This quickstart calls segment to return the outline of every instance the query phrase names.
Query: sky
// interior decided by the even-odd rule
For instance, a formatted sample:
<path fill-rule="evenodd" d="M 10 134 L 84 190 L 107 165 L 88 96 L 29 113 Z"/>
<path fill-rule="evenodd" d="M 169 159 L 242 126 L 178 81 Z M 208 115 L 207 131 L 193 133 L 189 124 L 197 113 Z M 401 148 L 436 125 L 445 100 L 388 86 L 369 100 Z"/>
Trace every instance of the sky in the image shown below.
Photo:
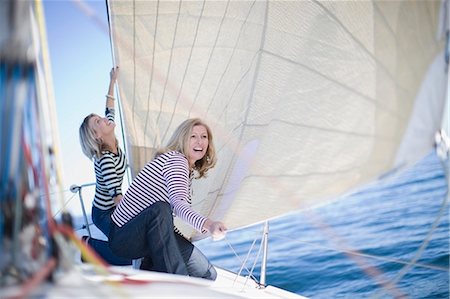
<path fill-rule="evenodd" d="M 108 31 L 106 5 L 104 0 L 77 1 L 63 0 L 43 0 L 46 23 L 48 48 L 49 48 L 52 74 L 60 143 L 60 159 L 62 163 L 62 178 L 64 194 L 67 209 L 73 216 L 81 215 L 81 206 L 78 195 L 70 192 L 69 187 L 74 184 L 78 185 L 95 182 L 93 163 L 82 153 L 79 141 L 78 130 L 85 116 L 91 113 L 104 115 L 105 99 L 109 82 L 109 73 L 113 65 L 111 47 Z M 84 204 L 89 215 L 94 191 L 94 187 L 87 187 L 83 192 Z M 59 214 L 61 207 L 53 207 L 54 215 Z M 121 133 L 118 126 L 115 134 Z"/>

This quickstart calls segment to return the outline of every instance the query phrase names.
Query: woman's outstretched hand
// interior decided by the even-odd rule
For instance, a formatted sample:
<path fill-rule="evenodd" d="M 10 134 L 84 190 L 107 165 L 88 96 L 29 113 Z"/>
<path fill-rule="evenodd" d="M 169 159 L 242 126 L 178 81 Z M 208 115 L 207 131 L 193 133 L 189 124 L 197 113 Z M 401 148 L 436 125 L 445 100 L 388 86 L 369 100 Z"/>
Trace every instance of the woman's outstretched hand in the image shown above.
<path fill-rule="evenodd" d="M 115 82 L 117 79 L 119 71 L 119 67 L 117 66 L 115 67 L 113 67 L 110 72 L 110 80 L 111 82 Z"/>
<path fill-rule="evenodd" d="M 209 219 L 207 219 L 204 224 L 203 228 L 207 230 L 211 235 L 214 241 L 217 241 L 223 239 L 226 235 L 227 228 L 225 226 L 222 222 L 218 221 L 213 221 Z"/>

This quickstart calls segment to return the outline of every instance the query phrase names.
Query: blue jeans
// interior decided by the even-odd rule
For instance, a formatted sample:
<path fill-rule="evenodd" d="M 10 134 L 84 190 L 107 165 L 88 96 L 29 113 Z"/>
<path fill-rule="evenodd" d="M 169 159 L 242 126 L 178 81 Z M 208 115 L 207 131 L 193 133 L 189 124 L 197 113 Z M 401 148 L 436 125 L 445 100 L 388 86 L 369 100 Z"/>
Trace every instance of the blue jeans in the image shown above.
<path fill-rule="evenodd" d="M 132 260 L 117 256 L 113 254 L 109 246 L 107 241 L 97 239 L 93 238 L 89 238 L 87 243 L 91 246 L 94 251 L 99 255 L 108 263 L 112 265 L 132 265 Z M 112 221 L 110 216 L 114 209 L 114 208 L 107 210 L 102 210 L 93 206 L 91 216 L 94 224 L 108 237 L 109 233 L 110 225 Z"/>
<path fill-rule="evenodd" d="M 126 258 L 135 259 L 148 256 L 151 260 L 151 270 L 182 275 L 188 275 L 213 280 L 215 280 L 217 275 L 216 271 L 207 258 L 189 241 L 174 232 L 172 211 L 170 205 L 165 202 L 156 202 L 121 227 L 119 227 L 112 221 L 109 237 L 111 250 L 115 254 Z"/>

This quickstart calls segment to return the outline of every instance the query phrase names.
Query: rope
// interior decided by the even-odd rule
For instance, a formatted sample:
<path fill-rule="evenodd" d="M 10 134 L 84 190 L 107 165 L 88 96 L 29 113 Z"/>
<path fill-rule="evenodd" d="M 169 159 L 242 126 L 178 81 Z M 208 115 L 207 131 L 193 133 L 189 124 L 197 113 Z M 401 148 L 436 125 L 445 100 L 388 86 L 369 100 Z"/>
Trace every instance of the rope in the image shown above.
<path fill-rule="evenodd" d="M 63 202 L 63 206 L 53 215 L 54 217 L 58 216 L 60 212 L 64 212 L 66 207 L 73 198 L 75 197 L 76 193 L 74 193 L 67 201 Z"/>
<path fill-rule="evenodd" d="M 241 262 L 241 267 L 239 271 L 236 275 L 236 277 L 234 282 L 236 281 L 237 277 L 239 277 L 243 269 L 245 269 L 249 274 L 256 282 L 258 280 L 252 275 L 252 271 L 249 270 L 245 265 L 249 255 L 256 241 L 256 238 L 255 238 L 249 251 L 245 260 L 246 261 L 243 261 L 234 249 L 233 247 L 227 238 L 226 236 L 224 239 L 224 240 L 231 250 L 236 257 L 239 261 L 240 264 Z"/>
<path fill-rule="evenodd" d="M 256 256 L 254 260 L 254 262 L 251 269 L 250 275 L 253 277 L 253 275 L 252 274 L 256 265 L 257 260 L 259 259 L 260 255 L 263 245 L 263 244 L 262 240 L 261 240 L 259 248 L 258 253 Z M 249 276 L 248 275 L 242 289 L 244 289 L 244 288 L 246 285 L 248 281 Z"/>

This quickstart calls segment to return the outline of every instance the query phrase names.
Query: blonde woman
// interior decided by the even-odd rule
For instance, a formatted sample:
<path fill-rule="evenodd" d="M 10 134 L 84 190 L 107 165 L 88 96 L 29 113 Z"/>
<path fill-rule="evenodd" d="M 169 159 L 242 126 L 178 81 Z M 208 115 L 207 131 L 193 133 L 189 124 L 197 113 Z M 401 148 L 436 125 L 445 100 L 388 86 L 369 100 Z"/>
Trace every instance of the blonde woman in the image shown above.
<path fill-rule="evenodd" d="M 119 68 L 115 66 L 110 73 L 110 81 L 108 91 L 106 98 L 105 117 L 101 117 L 96 114 L 89 114 L 83 121 L 79 129 L 79 135 L 81 147 L 83 152 L 88 158 L 94 162 L 94 167 L 96 178 L 96 185 L 95 194 L 92 207 L 92 219 L 94 224 L 107 236 L 109 235 L 109 230 L 111 222 L 111 214 L 117 204 L 122 198 L 122 192 L 121 188 L 127 164 L 125 155 L 119 146 L 115 134 L 115 113 L 114 104 L 115 100 L 114 96 L 114 85 L 117 79 Z M 114 256 L 108 246 L 107 242 L 92 238 L 87 238 L 87 243 L 109 263 L 117 265 L 127 265 L 131 264 L 131 260 Z"/>
<path fill-rule="evenodd" d="M 217 275 L 216 271 L 206 257 L 190 242 L 174 231 L 173 215 L 179 217 L 197 230 L 204 233 L 208 232 L 217 237 L 225 234 L 226 228 L 222 222 L 212 220 L 199 214 L 191 208 L 190 192 L 192 179 L 205 177 L 208 171 L 216 165 L 216 155 L 211 130 L 201 119 L 188 119 L 179 125 L 169 141 L 166 147 L 158 151 L 154 159 L 145 165 L 136 177 L 113 213 L 111 217 L 113 222 L 109 236 L 111 249 L 117 255 L 132 259 L 143 257 L 151 258 L 151 270 L 198 277 L 215 280 Z"/>

